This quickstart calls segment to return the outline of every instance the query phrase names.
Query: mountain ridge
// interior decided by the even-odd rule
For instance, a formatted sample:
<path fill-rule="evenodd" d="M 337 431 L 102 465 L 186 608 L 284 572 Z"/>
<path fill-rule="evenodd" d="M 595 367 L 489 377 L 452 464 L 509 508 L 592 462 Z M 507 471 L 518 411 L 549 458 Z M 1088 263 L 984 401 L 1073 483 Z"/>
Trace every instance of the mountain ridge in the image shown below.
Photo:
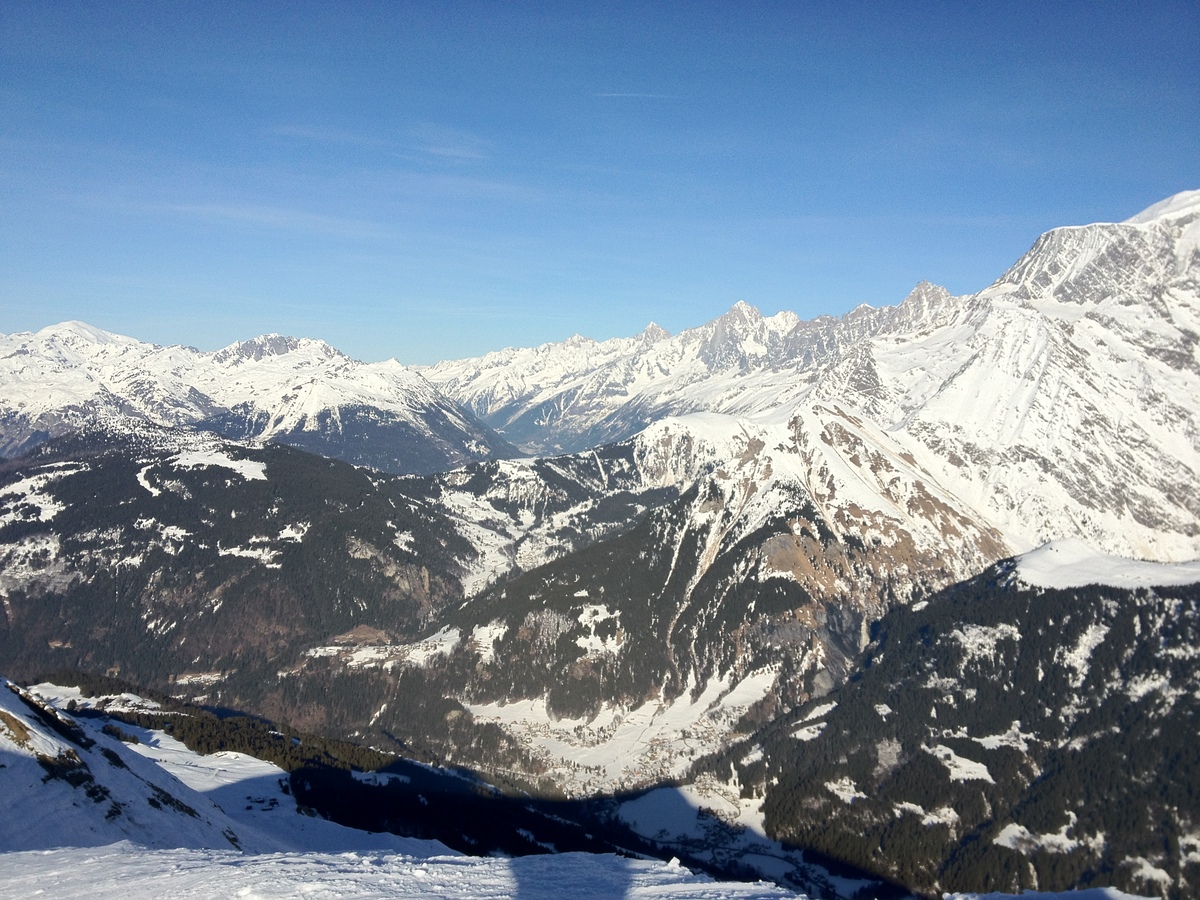
<path fill-rule="evenodd" d="M 489 429 L 445 397 L 421 375 L 393 360 L 370 364 L 354 361 L 323 341 L 267 334 L 208 353 L 179 345 L 164 347 L 113 334 L 80 322 L 66 322 L 31 333 L 0 335 L 0 384 L 5 394 L 0 406 L 0 450 L 12 457 L 44 440 L 101 418 L 125 417 L 170 427 L 185 426 L 218 432 L 232 438 L 275 440 L 389 471 L 440 471 L 471 460 L 510 456 L 515 452 Z"/>

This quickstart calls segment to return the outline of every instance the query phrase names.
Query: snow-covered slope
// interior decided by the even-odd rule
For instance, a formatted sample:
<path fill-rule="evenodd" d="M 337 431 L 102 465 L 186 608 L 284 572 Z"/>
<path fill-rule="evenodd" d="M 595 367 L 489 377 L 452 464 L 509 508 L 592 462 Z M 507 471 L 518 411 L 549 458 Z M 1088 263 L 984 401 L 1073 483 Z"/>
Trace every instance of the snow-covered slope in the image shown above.
<path fill-rule="evenodd" d="M 158 900 L 165 896 L 180 898 L 267 897 L 364 898 L 494 900 L 556 900 L 568 892 L 609 900 L 697 900 L 789 898 L 803 896 L 765 883 L 716 882 L 681 865 L 609 855 L 569 854 L 521 857 L 516 859 L 367 852 L 243 855 L 232 852 L 192 850 L 148 850 L 125 843 L 93 850 L 0 854 L 0 896 L 15 898 L 43 893 L 60 898 L 101 898 L 115 900 Z M 1136 900 L 1113 893 L 1094 900 Z"/>
<path fill-rule="evenodd" d="M 203 757 L 166 734 L 125 724 L 102 729 L 94 719 L 76 719 L 58 708 L 72 701 L 88 705 L 76 690 L 45 684 L 25 691 L 0 678 L 0 896 L 113 897 L 123 898 L 268 896 L 413 897 L 555 897 L 569 884 L 593 897 L 797 897 L 773 885 L 717 882 L 677 864 L 582 853 L 507 859 L 460 856 L 436 841 L 362 832 L 300 812 L 281 769 L 241 753 L 221 752 Z M 110 705 L 152 712 L 158 705 L 127 694 Z"/>
<path fill-rule="evenodd" d="M 1200 582 L 1200 561 L 1173 564 L 1141 561 L 1097 552 L 1077 538 L 1051 542 L 1018 558 L 1017 574 L 1024 583 L 1047 588 L 1064 589 L 1096 584 L 1131 589 L 1167 585 L 1182 585 Z"/>
<path fill-rule="evenodd" d="M 241 846 L 236 824 L 212 803 L 181 786 L 155 766 L 135 757 L 113 736 L 87 734 L 80 725 L 5 681 L 0 682 L 0 760 L 4 763 L 3 789 L 0 793 L 0 847 L 8 850 L 41 849 L 60 846 L 94 846 L 124 839 L 155 847 L 186 846 L 229 848 Z"/>
<path fill-rule="evenodd" d="M 472 460 L 509 454 L 504 442 L 441 394 L 423 376 L 393 360 L 369 365 L 350 359 L 321 341 L 266 335 L 207 354 L 181 346 L 161 347 L 106 332 L 78 322 L 67 322 L 34 332 L 0 336 L 0 451 L 12 456 L 45 439 L 89 424 L 141 420 L 160 425 L 208 428 L 232 437 L 274 440 L 392 471 L 437 471 Z"/>
<path fill-rule="evenodd" d="M 851 399 L 856 409 L 879 422 L 947 488 L 973 505 L 1022 551 L 1059 537 L 1077 536 L 1110 553 L 1161 560 L 1187 560 L 1200 554 L 1200 192 L 1192 191 L 1127 223 L 1058 229 L 1043 236 L 1015 266 L 991 287 L 959 302 L 946 326 L 923 333 L 874 340 L 854 373 L 873 372 L 879 387 Z M 825 395 L 845 397 L 848 379 L 827 385 Z"/>
<path fill-rule="evenodd" d="M 874 453 L 909 460 L 924 486 L 950 498 L 982 530 L 994 529 L 1018 553 L 1059 537 L 1078 536 L 1108 552 L 1164 560 L 1192 559 L 1200 552 L 1200 191 L 1171 198 L 1124 223 L 1064 228 L 1047 233 L 996 283 L 975 295 L 957 297 L 924 283 L 897 307 L 861 307 L 842 317 L 802 322 L 788 312 L 767 318 L 743 302 L 715 321 L 672 337 L 655 328 L 639 338 L 593 343 L 582 340 L 440 364 L 427 371 L 429 378 L 519 445 L 538 450 L 582 447 L 626 437 L 665 417 L 700 411 L 728 415 L 748 423 L 791 427 L 796 446 L 852 420 L 871 433 L 862 444 Z"/>
<path fill-rule="evenodd" d="M 42 684 L 27 690 L 0 679 L 0 761 L 4 763 L 3 790 L 0 794 L 0 851 L 45 850 L 60 847 L 95 847 L 126 840 L 144 848 L 184 848 L 266 853 L 287 851 L 449 853 L 440 843 L 358 831 L 311 815 L 302 815 L 287 784 L 288 774 L 274 765 L 242 753 L 221 752 L 208 756 L 198 755 L 167 734 L 126 724 L 106 730 L 94 720 L 74 717 L 62 709 L 74 701 L 89 707 L 77 689 Z M 108 699 L 107 708 L 155 713 L 159 704 L 133 695 Z"/>

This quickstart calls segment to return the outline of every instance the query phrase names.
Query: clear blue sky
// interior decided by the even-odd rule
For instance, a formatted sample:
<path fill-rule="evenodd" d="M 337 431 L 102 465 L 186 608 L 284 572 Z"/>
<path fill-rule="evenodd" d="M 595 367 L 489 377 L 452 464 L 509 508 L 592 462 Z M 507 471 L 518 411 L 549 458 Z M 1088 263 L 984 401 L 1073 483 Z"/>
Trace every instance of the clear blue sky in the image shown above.
<path fill-rule="evenodd" d="M 673 332 L 711 320 L 741 298 L 769 313 L 788 308 L 806 317 L 898 302 L 922 278 L 963 294 L 985 287 L 1051 226 L 1122 219 L 1177 191 L 1200 187 L 1200 3 L 1180 2 L 877 3 L 759 2 L 86 3 L 5 1 L 0 7 L 0 332 L 31 330 L 71 318 L 147 340 L 212 348 L 269 331 L 323 338 L 356 358 L 423 363 L 583 334 L 597 339 L 637 333 L 652 319 Z"/>

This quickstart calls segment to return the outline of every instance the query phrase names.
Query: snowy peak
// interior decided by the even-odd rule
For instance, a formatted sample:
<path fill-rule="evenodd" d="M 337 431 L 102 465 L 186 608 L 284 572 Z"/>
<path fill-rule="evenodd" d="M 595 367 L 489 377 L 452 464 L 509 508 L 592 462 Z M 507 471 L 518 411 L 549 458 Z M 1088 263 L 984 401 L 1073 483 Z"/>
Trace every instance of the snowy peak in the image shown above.
<path fill-rule="evenodd" d="M 686 342 L 687 335 L 694 333 L 700 337 L 698 353 L 700 359 L 714 372 L 731 369 L 750 370 L 779 357 L 787 337 L 800 322 L 792 312 L 784 312 L 765 318 L 758 309 L 743 301 L 738 301 L 729 311 L 701 328 L 679 335 Z"/>
<path fill-rule="evenodd" d="M 945 308 L 952 298 L 949 292 L 945 287 L 931 283 L 927 281 L 922 281 L 916 285 L 906 298 L 901 303 L 898 309 L 907 311 L 907 318 L 925 321 Z"/>
<path fill-rule="evenodd" d="M 72 320 L 49 326 L 38 331 L 34 336 L 41 341 L 49 342 L 56 341 L 77 345 L 85 343 L 104 345 L 128 345 L 134 343 L 132 339 L 111 333 L 77 320 Z"/>
<path fill-rule="evenodd" d="M 712 322 L 707 328 L 708 333 L 699 348 L 699 357 L 712 369 L 746 368 L 752 360 L 763 355 L 767 347 L 760 338 L 764 337 L 763 317 L 758 309 L 742 301 L 738 301 L 729 311 Z"/>
<path fill-rule="evenodd" d="M 640 335 L 643 344 L 647 345 L 654 344 L 667 339 L 671 337 L 670 333 L 656 323 L 650 322 Z"/>
<path fill-rule="evenodd" d="M 419 374 L 395 362 L 365 364 L 349 358 L 323 341 L 267 334 L 207 354 L 187 347 L 162 347 L 102 331 L 82 323 L 68 322 L 31 334 L 0 335 L 0 454 L 17 456 L 44 440 L 96 423 L 139 420 L 159 426 L 205 428 L 236 439 L 277 440 L 359 464 L 396 472 L 432 472 L 480 459 L 511 455 L 511 449 L 488 428 L 476 421 Z"/>
<path fill-rule="evenodd" d="M 801 321 L 790 312 L 766 317 L 745 301 L 706 324 L 648 344 L 638 339 L 605 341 L 590 360 L 566 343 L 507 353 L 502 366 L 468 359 L 431 368 L 429 378 L 529 452 L 566 452 L 628 438 L 662 417 L 718 412 L 763 424 L 784 423 L 815 403 L 869 422 L 886 453 L 907 453 L 939 488 L 964 503 L 975 523 L 994 526 L 1014 550 L 1027 550 L 1059 537 L 1079 536 L 1108 552 L 1158 559 L 1190 559 L 1200 552 L 1200 446 L 1200 234 L 1200 191 L 1183 193 L 1148 211 L 1134 224 L 1098 224 L 1050 230 L 996 283 L 976 294 L 956 297 L 941 287 L 923 281 L 897 306 L 859 306 L 843 316 Z"/>
<path fill-rule="evenodd" d="M 738 300 L 729 310 L 715 321 L 723 324 L 732 329 L 751 327 L 762 321 L 763 317 L 760 311 L 755 307 L 742 300 Z"/>
<path fill-rule="evenodd" d="M 46 327 L 34 333 L 19 333 L 5 336 L 0 344 L 0 358 L 9 357 L 29 365 L 35 360 L 44 359 L 47 363 L 59 365 L 73 365 L 87 360 L 104 358 L 111 359 L 142 352 L 144 345 L 134 339 L 114 334 L 78 321 L 68 321 Z"/>
<path fill-rule="evenodd" d="M 260 336 L 244 342 L 237 342 L 213 354 L 213 362 L 220 364 L 236 365 L 247 360 L 259 361 L 267 357 L 276 357 L 303 351 L 309 356 L 319 359 L 349 359 L 338 351 L 323 341 L 310 339 L 298 339 L 273 333 Z"/>
<path fill-rule="evenodd" d="M 1195 282 L 1200 253 L 1200 191 L 1188 191 L 1165 200 L 1122 224 L 1100 223 L 1054 229 L 1040 236 L 1028 252 L 982 295 L 1012 294 L 1023 299 L 1039 298 L 1080 305 L 1094 305 L 1117 298 L 1124 305 L 1152 306 L 1165 289 L 1179 283 Z"/>
<path fill-rule="evenodd" d="M 1136 215 L 1126 220 L 1124 224 L 1144 224 L 1163 219 L 1185 216 L 1191 217 L 1200 215 L 1200 190 L 1188 190 L 1176 194 L 1152 205 Z"/>

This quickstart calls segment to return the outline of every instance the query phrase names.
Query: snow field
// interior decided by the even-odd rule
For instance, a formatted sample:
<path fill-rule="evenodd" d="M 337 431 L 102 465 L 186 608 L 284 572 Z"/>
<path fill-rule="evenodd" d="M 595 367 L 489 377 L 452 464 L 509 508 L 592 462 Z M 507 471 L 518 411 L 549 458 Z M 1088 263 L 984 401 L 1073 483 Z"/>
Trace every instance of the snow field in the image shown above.
<path fill-rule="evenodd" d="M 985 764 L 968 759 L 957 754 L 950 748 L 943 745 L 922 748 L 942 762 L 948 771 L 952 781 L 960 781 L 979 780 L 995 784 Z"/>
<path fill-rule="evenodd" d="M 1166 563 L 1136 560 L 1099 552 L 1080 539 L 1064 539 L 1051 542 L 1018 558 L 1017 576 L 1028 585 L 1056 589 L 1067 589 L 1095 584 L 1131 589 L 1158 586 L 1192 584 L 1200 581 L 1200 560 L 1190 562 Z"/>
<path fill-rule="evenodd" d="M 247 481 L 267 479 L 265 462 L 250 460 L 235 460 L 226 453 L 216 448 L 209 449 L 186 451 L 175 456 L 172 461 L 175 467 L 182 469 L 208 468 L 219 467 L 233 471 Z"/>
<path fill-rule="evenodd" d="M 185 849 L 147 850 L 126 842 L 98 848 L 0 854 L 0 898 L 54 897 L 105 900 L 155 900 L 162 898 L 246 898 L 252 900 L 305 897 L 320 900 L 375 898 L 457 898 L 464 900 L 559 900 L 568 895 L 631 900 L 717 900 L 721 898 L 760 900 L 800 896 L 772 885 L 717 882 L 672 863 L 583 854 L 544 855 L 507 859 L 433 855 L 419 857 L 368 852 L 239 854 L 235 852 Z"/>

